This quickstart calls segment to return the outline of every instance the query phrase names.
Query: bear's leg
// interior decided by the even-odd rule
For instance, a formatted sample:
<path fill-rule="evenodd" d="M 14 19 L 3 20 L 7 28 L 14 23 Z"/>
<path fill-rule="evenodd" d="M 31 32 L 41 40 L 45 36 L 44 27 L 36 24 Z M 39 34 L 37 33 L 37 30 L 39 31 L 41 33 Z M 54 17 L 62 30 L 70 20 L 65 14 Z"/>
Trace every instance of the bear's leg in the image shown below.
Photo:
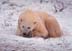
<path fill-rule="evenodd" d="M 32 34 L 33 37 L 39 37 L 48 38 L 48 32 L 44 24 L 43 23 L 39 23 L 35 29 Z"/>
<path fill-rule="evenodd" d="M 49 16 L 46 22 L 46 26 L 49 33 L 49 35 L 47 36 L 52 37 L 60 37 L 62 33 L 60 26 L 55 18 L 51 16 L 50 18 Z"/>

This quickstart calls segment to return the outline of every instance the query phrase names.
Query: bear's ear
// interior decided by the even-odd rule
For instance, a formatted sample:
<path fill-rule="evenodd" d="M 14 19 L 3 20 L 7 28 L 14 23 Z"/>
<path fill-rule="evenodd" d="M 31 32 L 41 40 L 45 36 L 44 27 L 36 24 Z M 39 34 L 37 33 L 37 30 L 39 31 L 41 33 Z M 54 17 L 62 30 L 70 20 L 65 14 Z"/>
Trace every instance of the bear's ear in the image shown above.
<path fill-rule="evenodd" d="M 20 23 L 24 20 L 20 19 L 18 21 L 19 26 L 20 24 Z"/>

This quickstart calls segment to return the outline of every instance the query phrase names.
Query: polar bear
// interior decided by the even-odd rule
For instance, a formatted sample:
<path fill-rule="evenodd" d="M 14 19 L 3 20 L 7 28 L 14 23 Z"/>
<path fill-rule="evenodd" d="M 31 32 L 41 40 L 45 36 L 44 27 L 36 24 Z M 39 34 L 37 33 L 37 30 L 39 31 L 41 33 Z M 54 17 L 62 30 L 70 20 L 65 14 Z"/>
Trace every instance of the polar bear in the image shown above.
<path fill-rule="evenodd" d="M 18 24 L 17 31 L 16 35 L 26 37 L 41 37 L 45 38 L 52 37 L 60 37 L 62 33 L 62 31 L 59 24 L 56 19 L 55 17 L 50 15 L 45 12 L 34 11 L 30 10 L 28 10 L 24 11 L 24 12 L 20 14 L 18 21 Z"/>

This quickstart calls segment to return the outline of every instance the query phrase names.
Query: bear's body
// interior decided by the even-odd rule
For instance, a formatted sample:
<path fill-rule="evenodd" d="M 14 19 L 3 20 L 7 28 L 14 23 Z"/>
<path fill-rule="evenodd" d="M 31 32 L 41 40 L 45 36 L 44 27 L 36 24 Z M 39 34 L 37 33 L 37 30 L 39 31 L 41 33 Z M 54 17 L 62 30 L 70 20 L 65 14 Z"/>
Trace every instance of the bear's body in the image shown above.
<path fill-rule="evenodd" d="M 17 35 L 21 36 L 30 37 L 41 37 L 45 38 L 50 37 L 57 37 L 61 36 L 62 32 L 58 23 L 56 19 L 52 16 L 51 16 L 44 12 L 37 12 L 30 10 L 26 10 L 25 12 L 21 13 L 21 14 L 19 18 L 18 22 Z"/>

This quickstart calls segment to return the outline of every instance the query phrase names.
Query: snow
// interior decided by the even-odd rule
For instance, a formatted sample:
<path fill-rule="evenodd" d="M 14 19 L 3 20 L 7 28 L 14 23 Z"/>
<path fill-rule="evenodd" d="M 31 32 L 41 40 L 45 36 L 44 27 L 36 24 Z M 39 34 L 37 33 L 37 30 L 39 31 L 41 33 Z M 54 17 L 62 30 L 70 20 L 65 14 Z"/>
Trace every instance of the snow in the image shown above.
<path fill-rule="evenodd" d="M 72 1 L 70 0 L 46 0 L 41 3 L 39 1 L 41 0 L 0 0 L 0 51 L 72 51 L 72 22 L 71 24 L 72 20 L 72 16 L 71 18 L 72 14 Z M 46 39 L 40 38 L 30 38 L 20 37 L 15 35 L 16 31 L 18 18 L 21 12 L 28 8 L 33 10 L 36 11 L 44 11 L 49 13 L 47 14 L 50 14 L 56 17 L 56 18 L 61 26 L 62 29 L 64 33 L 62 36 L 63 37 L 55 38 L 50 38 Z M 59 2 L 63 2 L 64 3 L 64 7 L 63 5 Z M 61 9 L 63 8 L 63 9 L 62 11 L 58 11 Z M 60 7 L 57 6 L 61 5 L 60 6 Z M 54 7 L 55 5 L 56 7 L 56 8 Z M 46 2 L 47 1 L 49 2 Z"/>

